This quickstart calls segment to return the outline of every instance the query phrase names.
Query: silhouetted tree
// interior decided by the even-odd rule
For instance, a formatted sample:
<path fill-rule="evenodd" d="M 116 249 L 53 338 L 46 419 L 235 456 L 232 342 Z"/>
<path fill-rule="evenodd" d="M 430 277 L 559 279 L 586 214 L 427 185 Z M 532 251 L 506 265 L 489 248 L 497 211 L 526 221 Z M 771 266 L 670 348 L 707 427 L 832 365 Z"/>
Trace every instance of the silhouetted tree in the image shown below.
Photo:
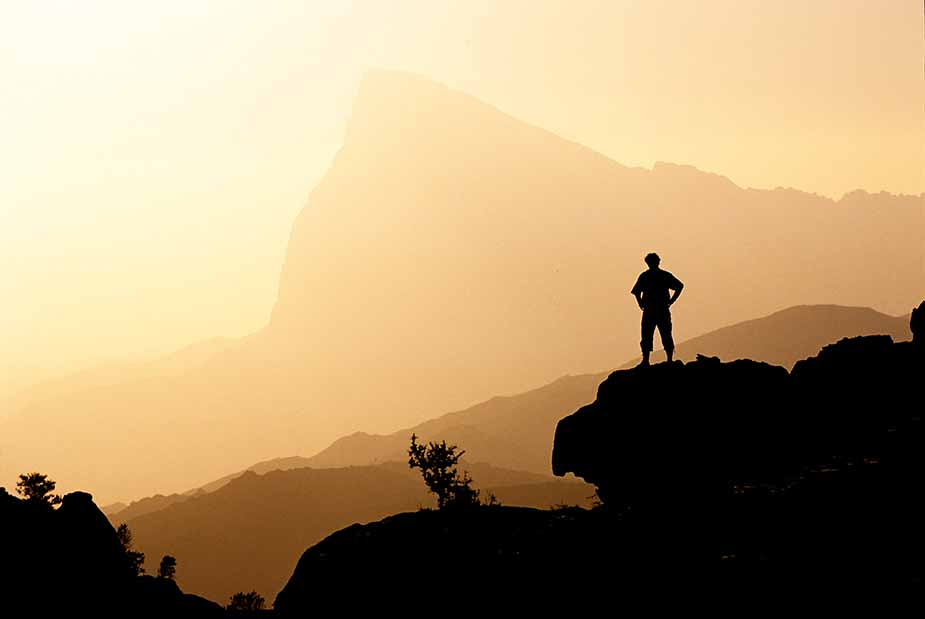
<path fill-rule="evenodd" d="M 33 504 L 46 506 L 50 508 L 55 505 L 60 504 L 62 500 L 60 496 L 56 494 L 51 494 L 55 488 L 56 484 L 53 480 L 48 479 L 47 475 L 36 472 L 32 472 L 27 474 L 19 474 L 20 481 L 16 483 L 16 491 L 27 501 Z"/>
<path fill-rule="evenodd" d="M 177 563 L 176 558 L 170 555 L 165 555 L 161 560 L 157 574 L 158 578 L 162 578 L 172 580 L 175 578 L 176 568 Z"/>
<path fill-rule="evenodd" d="M 456 468 L 459 460 L 465 452 L 459 451 L 456 445 L 447 445 L 445 441 L 439 443 L 431 442 L 425 446 L 417 443 L 417 437 L 413 433 L 409 450 L 409 468 L 419 468 L 429 490 L 436 495 L 439 509 L 466 507 L 479 505 L 479 491 L 470 487 L 473 481 L 466 471 L 460 476 Z M 492 504 L 497 503 L 492 495 Z"/>
<path fill-rule="evenodd" d="M 145 557 L 144 553 L 133 550 L 132 545 L 132 541 L 133 537 L 127 525 L 123 523 L 117 527 L 116 533 L 123 550 L 124 556 L 125 568 L 128 573 L 133 576 L 138 576 L 144 573 L 143 565 Z"/>
<path fill-rule="evenodd" d="M 231 596 L 229 604 L 226 606 L 226 610 L 233 611 L 252 612 L 262 610 L 265 604 L 265 599 L 255 591 L 252 591 L 247 593 L 239 592 Z"/>

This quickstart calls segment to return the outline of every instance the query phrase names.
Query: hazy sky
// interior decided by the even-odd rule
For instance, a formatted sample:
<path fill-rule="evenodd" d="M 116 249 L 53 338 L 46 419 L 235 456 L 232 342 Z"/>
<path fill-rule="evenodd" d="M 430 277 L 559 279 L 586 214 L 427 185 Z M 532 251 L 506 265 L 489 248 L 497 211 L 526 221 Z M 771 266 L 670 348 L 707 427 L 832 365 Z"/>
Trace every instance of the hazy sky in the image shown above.
<path fill-rule="evenodd" d="M 518 117 L 585 144 L 625 164 L 649 166 L 659 160 L 693 164 L 753 187 L 791 186 L 836 197 L 855 188 L 907 193 L 925 192 L 925 135 L 922 3 L 918 0 L 729 0 L 623 1 L 405 0 L 318 2 L 201 1 L 0 1 L 0 365 L 59 366 L 167 351 L 213 335 L 241 335 L 261 327 L 270 313 L 291 222 L 339 145 L 355 87 L 367 67 L 408 69 L 477 96 Z"/>

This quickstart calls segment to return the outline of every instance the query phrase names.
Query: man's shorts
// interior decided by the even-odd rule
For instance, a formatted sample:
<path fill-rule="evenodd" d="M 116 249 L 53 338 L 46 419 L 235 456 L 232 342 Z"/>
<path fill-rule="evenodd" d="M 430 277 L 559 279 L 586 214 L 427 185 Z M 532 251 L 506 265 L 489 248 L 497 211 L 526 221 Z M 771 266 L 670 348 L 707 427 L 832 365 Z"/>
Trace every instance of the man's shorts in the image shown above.
<path fill-rule="evenodd" d="M 660 308 L 643 309 L 641 329 L 641 340 L 640 344 L 643 352 L 651 352 L 653 348 L 653 338 L 656 327 L 658 328 L 663 347 L 667 351 L 674 351 L 674 343 L 672 337 L 672 325 L 669 307 Z"/>

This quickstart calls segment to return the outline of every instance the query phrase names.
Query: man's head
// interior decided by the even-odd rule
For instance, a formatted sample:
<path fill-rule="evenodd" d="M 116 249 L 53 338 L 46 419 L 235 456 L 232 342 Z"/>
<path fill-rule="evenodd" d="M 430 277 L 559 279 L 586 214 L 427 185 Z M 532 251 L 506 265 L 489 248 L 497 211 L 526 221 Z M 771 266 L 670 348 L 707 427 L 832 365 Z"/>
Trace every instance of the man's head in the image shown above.
<path fill-rule="evenodd" d="M 654 269 L 658 267 L 660 263 L 660 259 L 658 255 L 654 252 L 646 255 L 644 259 L 645 263 L 651 268 Z"/>

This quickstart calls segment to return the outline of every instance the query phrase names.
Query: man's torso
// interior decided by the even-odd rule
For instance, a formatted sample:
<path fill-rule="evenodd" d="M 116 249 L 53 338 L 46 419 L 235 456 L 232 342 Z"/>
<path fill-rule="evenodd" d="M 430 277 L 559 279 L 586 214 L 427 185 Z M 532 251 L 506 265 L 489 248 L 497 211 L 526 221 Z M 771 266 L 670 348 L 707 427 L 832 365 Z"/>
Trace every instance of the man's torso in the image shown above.
<path fill-rule="evenodd" d="M 669 308 L 670 290 L 677 290 L 681 283 L 669 272 L 659 269 L 650 269 L 641 273 L 632 292 L 641 294 L 642 303 L 644 310 L 659 310 Z"/>

